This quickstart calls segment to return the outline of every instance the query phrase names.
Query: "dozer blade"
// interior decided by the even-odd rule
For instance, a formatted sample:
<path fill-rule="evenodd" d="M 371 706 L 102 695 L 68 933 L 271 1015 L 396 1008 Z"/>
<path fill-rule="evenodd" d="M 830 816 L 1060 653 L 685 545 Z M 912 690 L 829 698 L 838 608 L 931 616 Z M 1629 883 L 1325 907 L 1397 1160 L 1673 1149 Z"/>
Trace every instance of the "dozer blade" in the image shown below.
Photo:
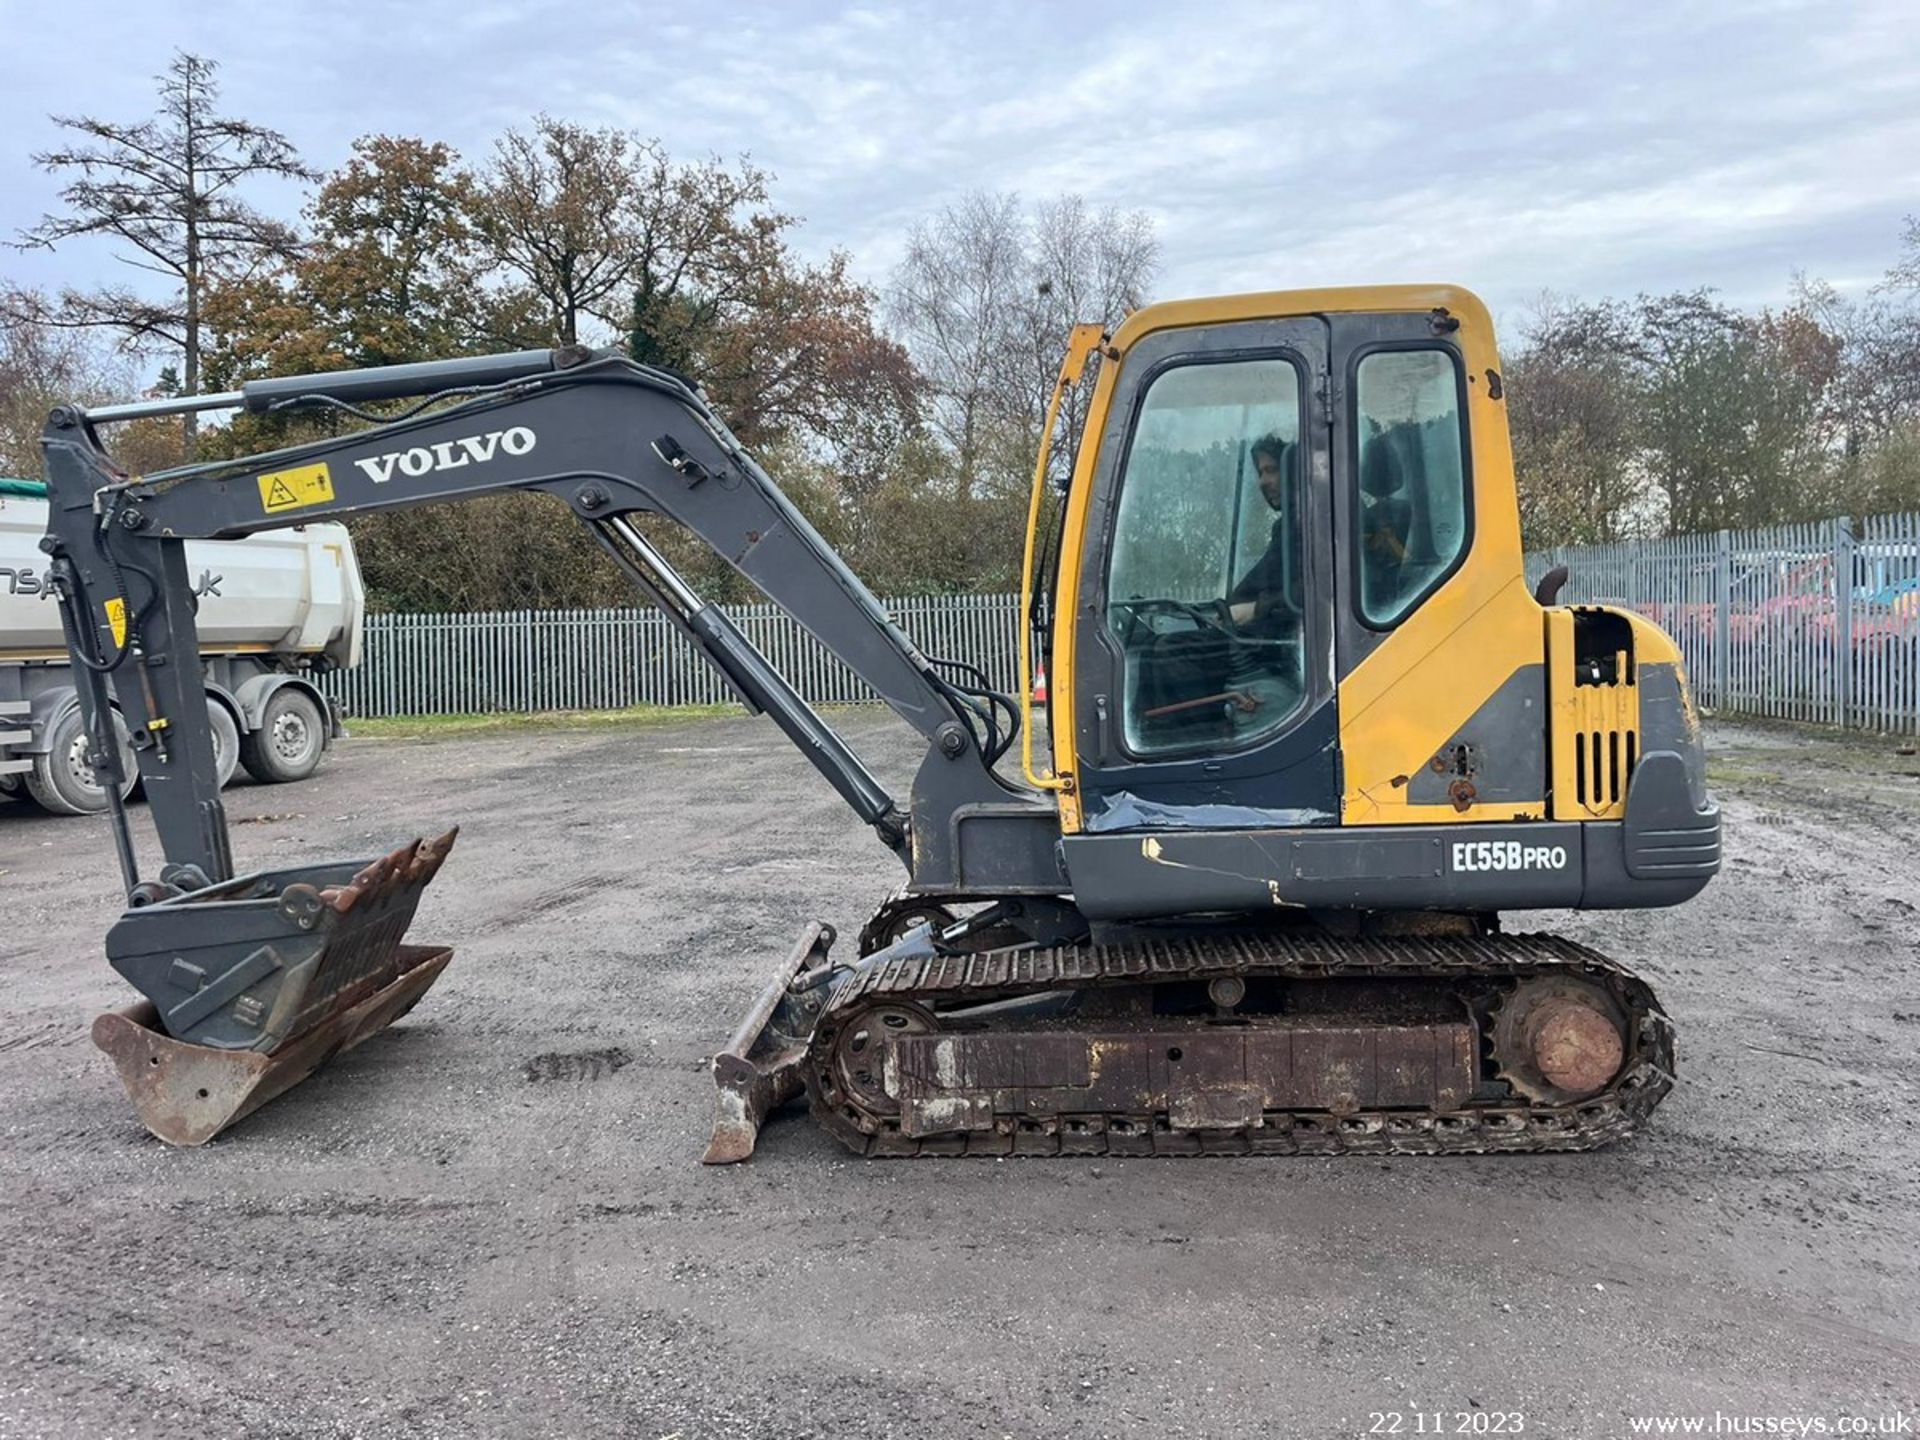
<path fill-rule="evenodd" d="M 836 936 L 832 926 L 811 922 L 754 1002 L 726 1046 L 712 1058 L 713 1075 L 718 1088 L 714 1129 L 702 1162 L 711 1165 L 737 1163 L 752 1156 L 761 1124 L 774 1109 L 799 1095 L 804 1087 L 802 1068 L 824 997 L 828 952 Z"/>
<path fill-rule="evenodd" d="M 258 873 L 129 910 L 108 934 L 108 959 L 146 998 L 144 1003 L 97 1018 L 94 1042 L 113 1058 L 144 1122 L 160 1138 L 178 1144 L 197 1145 L 310 1074 L 329 1057 L 366 1039 L 410 1009 L 449 963 L 451 950 L 401 944 L 424 888 L 438 871 L 458 832 L 452 831 L 429 843 L 415 842 L 370 862 L 318 865 Z"/>

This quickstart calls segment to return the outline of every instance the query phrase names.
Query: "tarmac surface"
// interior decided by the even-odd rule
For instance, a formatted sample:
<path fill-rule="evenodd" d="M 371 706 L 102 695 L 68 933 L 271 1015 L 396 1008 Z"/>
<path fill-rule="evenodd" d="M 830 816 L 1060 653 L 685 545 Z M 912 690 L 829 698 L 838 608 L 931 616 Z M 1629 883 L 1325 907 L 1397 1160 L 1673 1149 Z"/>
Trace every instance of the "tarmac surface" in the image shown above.
<path fill-rule="evenodd" d="M 101 957 L 118 890 L 106 822 L 0 809 L 0 1436 L 1331 1436 L 1497 1433 L 1614 1437 L 1645 1415 L 1838 1418 L 1920 1413 L 1920 762 L 1887 742 L 1838 742 L 1777 731 L 1715 729 L 1712 777 L 1728 815 L 1728 867 L 1699 900 L 1671 912 L 1513 916 L 1512 928 L 1558 928 L 1621 958 L 1650 980 L 1678 1024 L 1680 1084 L 1640 1139 L 1594 1155 L 1470 1159 L 856 1161 L 794 1109 L 772 1122 L 750 1166 L 700 1167 L 713 1094 L 705 1063 L 809 916 L 852 936 L 898 868 L 767 722 L 743 719 L 345 744 L 312 782 L 227 792 L 242 867 L 372 853 L 459 821 L 461 841 L 424 902 L 412 938 L 455 945 L 454 965 L 411 1016 L 200 1151 L 171 1151 L 141 1130 L 87 1024 L 131 996 Z M 885 778 L 904 788 L 915 747 L 881 712 L 839 717 Z"/>

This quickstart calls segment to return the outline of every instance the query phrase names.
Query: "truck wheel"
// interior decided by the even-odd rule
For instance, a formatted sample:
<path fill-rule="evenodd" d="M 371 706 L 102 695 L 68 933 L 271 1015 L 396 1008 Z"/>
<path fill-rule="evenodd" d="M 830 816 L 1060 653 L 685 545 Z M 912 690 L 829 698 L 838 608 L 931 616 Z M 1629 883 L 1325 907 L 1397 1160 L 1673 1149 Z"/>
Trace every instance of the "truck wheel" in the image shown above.
<path fill-rule="evenodd" d="M 259 728 L 241 738 L 239 745 L 240 761 L 255 779 L 263 783 L 287 783 L 306 779 L 318 766 L 324 750 L 325 721 L 316 702 L 304 691 L 289 685 L 274 691 L 264 705 Z"/>
<path fill-rule="evenodd" d="M 218 788 L 225 788 L 232 778 L 238 766 L 240 737 L 236 723 L 227 707 L 221 701 L 210 699 L 208 705 L 210 729 L 213 745 Z"/>
<path fill-rule="evenodd" d="M 49 736 L 49 750 L 33 757 L 33 764 L 24 777 L 29 795 L 45 810 L 58 816 L 98 813 L 108 809 L 107 797 L 92 765 L 84 722 L 77 707 L 72 707 L 57 720 Z M 123 766 L 129 777 L 122 791 L 123 797 L 132 790 L 138 776 L 123 722 L 116 713 L 113 726 L 120 747 Z"/>

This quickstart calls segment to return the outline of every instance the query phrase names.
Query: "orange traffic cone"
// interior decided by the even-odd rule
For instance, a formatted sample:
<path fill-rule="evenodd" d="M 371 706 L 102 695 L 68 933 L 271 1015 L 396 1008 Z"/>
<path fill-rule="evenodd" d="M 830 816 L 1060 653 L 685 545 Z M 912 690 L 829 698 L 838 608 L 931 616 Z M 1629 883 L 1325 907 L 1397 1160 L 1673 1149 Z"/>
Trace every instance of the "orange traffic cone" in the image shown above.
<path fill-rule="evenodd" d="M 1047 677 L 1044 665 L 1040 665 L 1035 671 L 1032 695 L 1032 701 L 1036 704 L 1043 704 L 1048 703 Z"/>

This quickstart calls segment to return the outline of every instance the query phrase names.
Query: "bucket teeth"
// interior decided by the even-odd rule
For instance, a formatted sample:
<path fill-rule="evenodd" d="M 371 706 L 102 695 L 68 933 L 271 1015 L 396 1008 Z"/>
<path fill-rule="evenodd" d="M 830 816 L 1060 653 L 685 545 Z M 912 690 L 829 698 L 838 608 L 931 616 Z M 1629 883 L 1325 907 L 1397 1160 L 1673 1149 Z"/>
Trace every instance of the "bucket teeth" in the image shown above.
<path fill-rule="evenodd" d="M 336 913 L 344 915 L 364 900 L 381 897 L 406 884 L 423 886 L 435 876 L 458 835 L 457 826 L 430 841 L 416 839 L 369 863 L 344 885 L 330 886 L 320 892 L 321 900 Z"/>

